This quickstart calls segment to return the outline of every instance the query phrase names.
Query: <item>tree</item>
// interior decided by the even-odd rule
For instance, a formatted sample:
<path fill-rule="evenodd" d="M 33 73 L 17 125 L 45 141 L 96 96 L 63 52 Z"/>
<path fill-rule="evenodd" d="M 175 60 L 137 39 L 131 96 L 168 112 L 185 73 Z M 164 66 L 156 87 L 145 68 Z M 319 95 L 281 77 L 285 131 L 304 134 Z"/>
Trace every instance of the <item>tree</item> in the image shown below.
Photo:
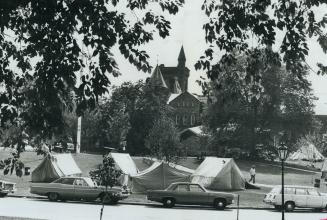
<path fill-rule="evenodd" d="M 113 158 L 109 157 L 109 155 L 107 155 L 103 157 L 102 165 L 101 163 L 98 168 L 89 172 L 90 177 L 100 185 L 105 186 L 105 192 L 101 195 L 102 205 L 100 216 L 100 220 L 102 219 L 102 216 L 104 208 L 104 204 L 107 203 L 112 204 L 116 204 L 119 200 L 116 195 L 111 193 L 110 195 L 108 192 L 108 187 L 112 188 L 113 186 L 118 185 L 119 185 L 118 179 L 121 175 L 122 173 L 121 171 L 116 169 L 115 166 L 115 162 Z"/>
<path fill-rule="evenodd" d="M 327 40 L 325 26 L 327 22 L 326 14 L 318 21 L 315 13 L 315 9 L 326 4 L 325 0 L 315 0 L 285 1 L 281 0 L 269 1 L 225 0 L 219 1 L 205 0 L 201 8 L 209 18 L 203 26 L 205 33 L 205 39 L 208 45 L 205 53 L 196 64 L 196 68 L 206 70 L 207 74 L 210 79 L 216 79 L 219 75 L 223 65 L 235 62 L 234 50 L 250 54 L 252 49 L 251 41 L 255 40 L 255 45 L 261 48 L 268 48 L 276 45 L 276 34 L 281 34 L 283 38 L 282 42 L 276 50 L 276 53 L 271 53 L 270 59 L 267 60 L 267 66 L 272 61 L 278 60 L 284 62 L 287 70 L 292 73 L 294 77 L 303 78 L 302 71 L 307 65 L 305 61 L 309 50 L 307 41 L 311 38 L 316 39 L 325 53 L 327 52 Z M 325 65 L 318 63 L 319 70 L 317 74 L 327 74 L 327 69 Z M 216 63 L 216 56 L 220 50 L 223 54 L 220 60 L 221 62 Z M 252 76 L 256 71 L 247 71 L 247 75 Z M 244 67 L 250 70 L 252 65 L 249 63 Z"/>
<path fill-rule="evenodd" d="M 97 121 L 96 126 L 97 134 L 99 138 L 100 142 L 104 146 L 108 146 L 114 148 L 123 148 L 122 143 L 126 140 L 126 136 L 130 128 L 129 116 L 124 103 L 122 102 L 117 103 L 113 100 L 109 100 L 111 101 L 106 102 L 99 106 L 99 112 Z"/>
<path fill-rule="evenodd" d="M 184 0 L 177 0 L 169 1 L 163 0 L 152 2 L 145 0 L 140 1 L 130 0 L 126 1 L 108 0 L 101 1 L 83 0 L 79 1 L 69 0 L 55 0 L 43 1 L 19 0 L 7 1 L 1 0 L 0 17 L 0 123 L 3 127 L 8 120 L 16 124 L 18 119 L 22 119 L 23 124 L 18 125 L 34 130 L 33 133 L 41 134 L 49 138 L 55 132 L 63 129 L 63 109 L 74 110 L 73 105 L 76 104 L 76 111 L 79 116 L 88 108 L 94 108 L 99 97 L 108 91 L 110 83 L 109 76 L 111 75 L 115 77 L 120 75 L 112 50 L 114 46 L 118 47 L 121 54 L 138 69 L 147 72 L 151 70 L 148 60 L 149 56 L 140 46 L 153 40 L 156 32 L 163 38 L 169 35 L 170 22 L 160 15 L 155 14 L 150 8 L 157 6 L 170 14 L 176 14 Z M 136 11 L 140 13 L 140 17 L 129 16 L 126 14 L 135 14 Z M 15 71 L 11 69 L 12 64 L 16 67 Z"/>
<path fill-rule="evenodd" d="M 303 69 L 304 73 L 300 73 L 303 77 L 301 80 L 294 76 L 283 67 L 279 67 L 278 63 L 271 65 L 265 65 L 265 61 L 268 59 L 270 51 L 254 49 L 250 54 L 240 54 L 234 55 L 237 61 L 232 65 L 221 65 L 221 72 L 217 79 L 210 83 L 209 89 L 215 101 L 209 108 L 206 117 L 207 124 L 211 129 L 216 138 L 212 139 L 222 147 L 245 147 L 251 151 L 252 156 L 257 156 L 256 146 L 266 146 L 271 149 L 273 142 L 273 137 L 280 132 L 284 132 L 287 137 L 287 142 L 288 146 L 293 145 L 300 136 L 312 131 L 314 126 L 313 119 L 313 102 L 314 98 L 310 84 L 306 78 L 308 71 Z M 257 72 L 250 75 L 246 74 L 250 63 Z"/>
<path fill-rule="evenodd" d="M 145 141 L 145 146 L 148 148 L 151 155 L 159 159 L 162 159 L 169 162 L 175 159 L 179 156 L 180 150 L 180 143 L 179 138 L 178 131 L 173 121 L 166 115 L 163 115 L 155 121 L 153 126 L 150 131 Z"/>

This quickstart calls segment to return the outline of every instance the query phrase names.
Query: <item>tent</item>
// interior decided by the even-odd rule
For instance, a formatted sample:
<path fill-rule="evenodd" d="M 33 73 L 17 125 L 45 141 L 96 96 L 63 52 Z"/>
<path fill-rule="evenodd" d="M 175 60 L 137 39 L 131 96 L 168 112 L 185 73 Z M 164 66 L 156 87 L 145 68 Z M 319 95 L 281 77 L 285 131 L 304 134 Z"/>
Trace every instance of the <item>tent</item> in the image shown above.
<path fill-rule="evenodd" d="M 132 176 L 132 192 L 144 192 L 148 190 L 159 189 L 164 189 L 168 187 L 171 183 L 176 182 L 190 182 L 190 175 L 195 171 L 185 167 L 171 163 L 160 161 L 155 161 L 149 168 L 143 171 L 136 175 Z"/>
<path fill-rule="evenodd" d="M 128 185 L 130 176 L 135 175 L 139 172 L 137 167 L 135 163 L 128 153 L 110 153 L 109 156 L 110 157 L 115 161 L 115 165 L 116 169 L 121 170 L 123 174 L 119 180 L 122 185 Z"/>
<path fill-rule="evenodd" d="M 314 145 L 310 143 L 309 145 L 303 146 L 298 150 L 292 154 L 290 155 L 289 159 L 292 160 L 300 160 L 315 161 L 319 161 L 324 160 L 324 156 L 320 153 Z"/>
<path fill-rule="evenodd" d="M 210 157 L 206 157 L 204 161 L 200 165 L 191 176 L 191 183 L 198 183 L 209 189 L 218 190 L 243 189 L 245 188 L 245 179 L 242 174 L 240 170 L 232 158 L 224 158 Z"/>
<path fill-rule="evenodd" d="M 50 182 L 63 176 L 73 176 L 77 175 L 78 176 L 82 175 L 82 172 L 77 165 L 71 154 L 48 154 L 38 166 L 33 170 L 31 178 L 32 178 L 32 182 Z"/>
<path fill-rule="evenodd" d="M 327 179 L 327 160 L 325 159 L 321 169 L 321 179 Z"/>

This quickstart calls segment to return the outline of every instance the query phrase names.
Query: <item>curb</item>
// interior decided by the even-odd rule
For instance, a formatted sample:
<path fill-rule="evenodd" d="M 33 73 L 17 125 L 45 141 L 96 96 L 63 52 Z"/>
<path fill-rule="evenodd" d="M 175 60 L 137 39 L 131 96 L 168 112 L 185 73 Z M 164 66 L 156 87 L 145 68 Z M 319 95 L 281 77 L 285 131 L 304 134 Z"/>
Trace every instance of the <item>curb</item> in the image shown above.
<path fill-rule="evenodd" d="M 141 202 L 125 201 L 123 200 L 118 203 L 120 204 L 129 205 L 146 206 L 162 206 L 162 204 L 161 203 L 149 202 Z M 36 196 L 32 196 L 14 195 L 7 195 L 7 197 L 16 198 L 21 198 L 38 199 L 46 199 L 46 197 Z M 272 208 L 256 207 L 252 207 L 242 206 L 238 208 L 241 210 L 246 210 L 244 209 L 251 210 L 275 210 Z M 237 207 L 233 206 L 229 206 L 231 207 L 227 207 L 226 209 L 237 209 Z"/>

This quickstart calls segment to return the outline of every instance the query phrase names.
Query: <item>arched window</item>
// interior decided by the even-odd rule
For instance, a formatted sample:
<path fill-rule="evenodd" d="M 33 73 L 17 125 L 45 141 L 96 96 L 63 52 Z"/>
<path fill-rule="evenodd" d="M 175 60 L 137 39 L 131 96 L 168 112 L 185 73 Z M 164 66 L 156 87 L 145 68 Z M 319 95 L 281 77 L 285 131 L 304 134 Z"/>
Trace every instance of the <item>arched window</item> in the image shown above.
<path fill-rule="evenodd" d="M 191 120 L 191 125 L 194 125 L 195 123 L 195 115 L 192 114 L 191 117 L 190 122 Z"/>
<path fill-rule="evenodd" d="M 188 123 L 187 124 L 188 119 L 187 121 L 188 118 L 187 115 L 183 115 L 183 125 L 187 125 Z"/>

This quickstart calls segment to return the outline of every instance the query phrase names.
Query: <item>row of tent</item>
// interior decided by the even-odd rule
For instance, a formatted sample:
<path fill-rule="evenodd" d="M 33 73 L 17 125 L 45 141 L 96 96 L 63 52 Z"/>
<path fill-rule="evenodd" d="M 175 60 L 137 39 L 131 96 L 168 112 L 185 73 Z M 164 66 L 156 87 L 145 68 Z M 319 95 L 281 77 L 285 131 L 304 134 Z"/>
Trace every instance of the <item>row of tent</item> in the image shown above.
<path fill-rule="evenodd" d="M 154 161 L 150 167 L 140 172 L 137 168 L 136 165 L 129 154 L 111 153 L 110 156 L 115 160 L 116 168 L 121 170 L 124 177 L 121 183 L 129 186 L 133 192 L 143 192 L 154 189 L 164 189 L 174 182 L 189 182 L 202 184 L 204 186 L 209 189 L 216 190 L 244 189 L 246 181 L 242 174 L 242 173 L 232 158 L 228 158 L 206 157 L 196 170 L 189 169 L 183 166 L 172 163 L 169 163 L 161 161 Z"/>
<path fill-rule="evenodd" d="M 142 171 L 139 171 L 135 163 L 129 154 L 121 153 L 111 153 L 109 156 L 113 158 L 115 162 L 116 168 L 121 170 L 123 174 L 121 176 L 119 180 L 122 185 L 127 185 L 131 188 L 132 192 L 144 192 L 153 189 L 164 189 L 174 182 L 189 182 L 202 184 L 204 186 L 209 189 L 216 190 L 243 189 L 245 188 L 245 179 L 240 170 L 232 158 L 228 158 L 206 157 L 196 170 L 189 169 L 180 165 L 159 161 L 154 161 L 150 167 Z M 45 157 L 38 167 L 33 170 L 32 175 L 32 182 L 49 182 L 63 176 L 82 175 L 82 173 L 75 162 L 71 154 L 57 154 Z"/>

